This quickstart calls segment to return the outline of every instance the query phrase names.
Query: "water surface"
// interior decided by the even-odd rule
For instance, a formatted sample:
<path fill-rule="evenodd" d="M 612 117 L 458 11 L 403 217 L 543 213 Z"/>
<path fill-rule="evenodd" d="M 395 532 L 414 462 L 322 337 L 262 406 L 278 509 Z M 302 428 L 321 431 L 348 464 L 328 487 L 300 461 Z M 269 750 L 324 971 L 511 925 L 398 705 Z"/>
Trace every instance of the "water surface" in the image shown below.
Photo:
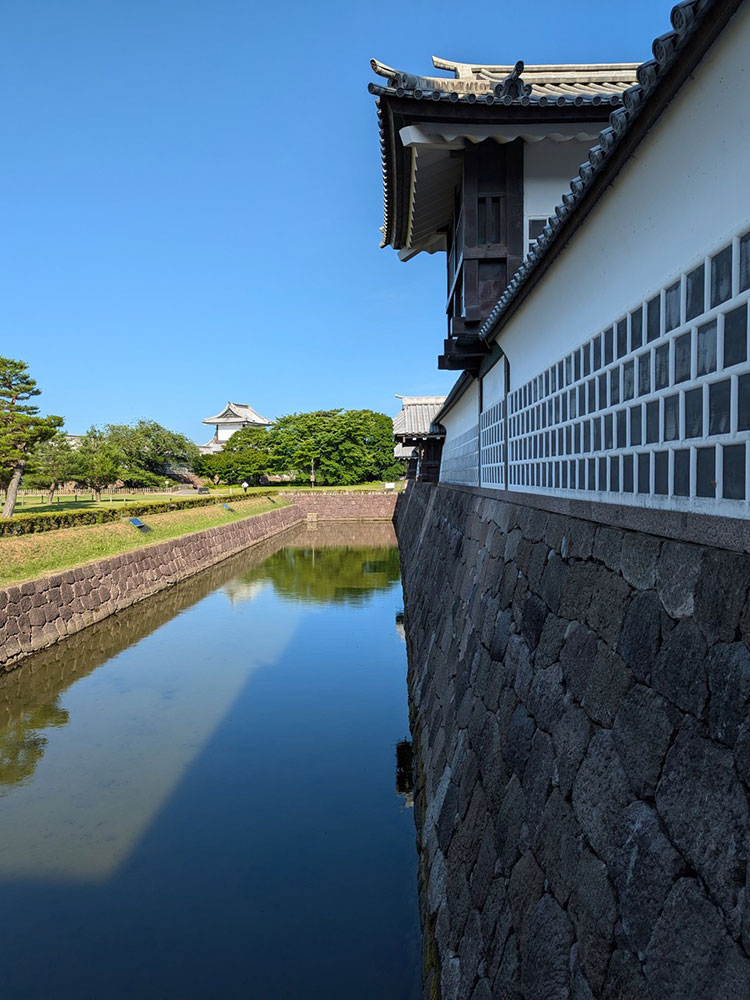
<path fill-rule="evenodd" d="M 396 743 L 408 735 L 405 650 L 394 624 L 401 600 L 396 544 L 390 525 L 334 526 L 300 530 L 256 548 L 40 654 L 0 680 L 0 913 L 3 929 L 3 998 L 166 998 L 241 997 L 262 1000 L 415 1000 L 419 995 L 419 949 L 413 821 L 407 802 L 394 789 Z"/>

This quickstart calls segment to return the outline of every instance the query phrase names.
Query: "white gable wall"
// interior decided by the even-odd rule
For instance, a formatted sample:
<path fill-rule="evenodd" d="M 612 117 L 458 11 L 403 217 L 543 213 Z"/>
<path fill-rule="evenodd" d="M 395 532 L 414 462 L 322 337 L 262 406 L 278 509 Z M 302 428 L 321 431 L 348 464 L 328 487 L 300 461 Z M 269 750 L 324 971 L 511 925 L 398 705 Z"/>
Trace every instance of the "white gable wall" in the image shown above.
<path fill-rule="evenodd" d="M 445 442 L 443 447 L 440 471 L 440 481 L 471 486 L 479 485 L 478 441 L 479 437 L 479 389 L 478 382 L 474 381 L 450 410 L 440 421 L 446 432 Z"/>
<path fill-rule="evenodd" d="M 569 189 L 571 179 L 577 175 L 579 167 L 587 158 L 592 142 L 588 140 L 581 141 L 573 139 L 563 142 L 555 142 L 549 138 L 538 142 L 527 142 L 524 147 L 524 247 L 528 248 L 529 218 L 548 218 L 554 214 L 555 207 L 561 202 L 563 193 Z"/>
<path fill-rule="evenodd" d="M 510 364 L 505 433 L 509 489 L 652 507 L 750 516 L 750 169 L 750 101 L 750 4 L 744 4 L 538 285 L 496 337 Z M 483 472 L 485 448 L 498 433 L 503 414 L 497 408 L 493 427 L 482 426 Z M 502 399 L 485 378 L 483 413 Z M 687 305 L 700 288 L 700 309 Z M 482 485 L 503 488 L 482 474 Z M 731 260 L 731 272 L 720 264 Z"/>
<path fill-rule="evenodd" d="M 750 66 L 750 5 L 744 4 L 646 139 L 549 272 L 498 338 L 511 364 L 511 386 L 520 385 L 668 283 L 675 276 L 713 250 L 750 220 Z M 527 147 L 527 156 L 533 157 L 533 147 Z"/>

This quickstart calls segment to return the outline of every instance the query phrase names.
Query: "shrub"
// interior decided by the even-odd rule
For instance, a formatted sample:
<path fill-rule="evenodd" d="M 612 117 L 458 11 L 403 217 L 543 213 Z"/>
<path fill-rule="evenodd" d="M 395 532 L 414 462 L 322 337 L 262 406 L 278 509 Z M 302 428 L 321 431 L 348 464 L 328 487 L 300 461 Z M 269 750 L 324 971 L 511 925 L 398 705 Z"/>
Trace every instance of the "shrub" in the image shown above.
<path fill-rule="evenodd" d="M 133 502 L 114 508 L 100 508 L 19 514 L 7 520 L 0 519 L 0 537 L 42 532 L 76 526 L 114 522 L 124 518 L 213 505 L 223 502 L 225 498 L 208 495 L 178 500 L 169 500 Z M 272 491 L 260 493 L 253 493 L 253 498 L 272 495 Z M 241 503 L 241 498 L 232 498 L 232 503 Z"/>

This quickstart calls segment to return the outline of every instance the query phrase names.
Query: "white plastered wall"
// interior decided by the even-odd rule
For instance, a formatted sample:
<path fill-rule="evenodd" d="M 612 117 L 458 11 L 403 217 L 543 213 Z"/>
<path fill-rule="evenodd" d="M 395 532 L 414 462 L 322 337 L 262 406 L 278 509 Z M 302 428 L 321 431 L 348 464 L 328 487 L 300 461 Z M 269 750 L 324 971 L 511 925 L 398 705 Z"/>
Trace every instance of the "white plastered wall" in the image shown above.
<path fill-rule="evenodd" d="M 478 485 L 478 459 L 479 383 L 474 381 L 445 416 L 439 421 L 445 429 L 446 435 L 442 455 L 440 477 L 440 481 L 469 485 Z"/>
<path fill-rule="evenodd" d="M 587 141 L 571 140 L 562 143 L 547 139 L 538 142 L 527 143 L 524 148 L 524 239 L 528 240 L 528 219 L 533 218 L 547 218 L 553 214 L 556 206 L 561 202 L 563 193 L 568 190 L 571 179 L 578 174 L 579 166 L 587 159 L 589 150 L 594 143 Z"/>
<path fill-rule="evenodd" d="M 511 364 L 511 388 L 522 384 L 669 282 L 672 277 L 709 253 L 750 218 L 750 101 L 746 98 L 750 87 L 750 5 L 744 4 L 642 144 L 540 284 L 497 337 Z"/>

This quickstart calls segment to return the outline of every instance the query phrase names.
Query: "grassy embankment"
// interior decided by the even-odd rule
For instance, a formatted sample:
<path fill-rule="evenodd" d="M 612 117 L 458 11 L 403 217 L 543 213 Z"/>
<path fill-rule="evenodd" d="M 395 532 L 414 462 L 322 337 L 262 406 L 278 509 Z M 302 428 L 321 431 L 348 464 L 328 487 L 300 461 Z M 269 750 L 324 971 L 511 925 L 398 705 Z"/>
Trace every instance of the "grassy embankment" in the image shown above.
<path fill-rule="evenodd" d="M 98 503 L 91 493 L 79 494 L 77 499 L 71 494 L 56 494 L 54 502 L 50 505 L 45 502 L 43 494 L 30 494 L 19 498 L 15 511 L 16 514 L 35 513 L 42 513 L 50 511 L 104 509 L 130 502 L 142 503 L 161 502 L 167 499 L 178 504 L 192 495 L 182 496 L 172 493 L 139 494 L 121 493 L 104 496 Z M 369 492 L 383 490 L 384 483 L 379 481 L 349 486 L 320 486 L 315 488 L 315 492 Z M 276 492 L 310 491 L 310 485 L 274 484 L 248 488 L 247 495 L 266 494 L 270 491 Z M 213 498 L 222 497 L 235 500 L 243 496 L 241 487 L 223 487 L 211 488 L 209 496 Z M 398 492 L 406 487 L 406 481 L 396 481 L 395 488 Z"/>
<path fill-rule="evenodd" d="M 126 520 L 98 525 L 89 525 L 36 534 L 0 538 L 0 586 L 50 574 L 92 561 L 252 516 L 287 505 L 287 500 L 264 497 L 233 497 L 231 512 L 220 505 L 157 514 L 140 518 L 153 530 L 143 534 Z"/>

